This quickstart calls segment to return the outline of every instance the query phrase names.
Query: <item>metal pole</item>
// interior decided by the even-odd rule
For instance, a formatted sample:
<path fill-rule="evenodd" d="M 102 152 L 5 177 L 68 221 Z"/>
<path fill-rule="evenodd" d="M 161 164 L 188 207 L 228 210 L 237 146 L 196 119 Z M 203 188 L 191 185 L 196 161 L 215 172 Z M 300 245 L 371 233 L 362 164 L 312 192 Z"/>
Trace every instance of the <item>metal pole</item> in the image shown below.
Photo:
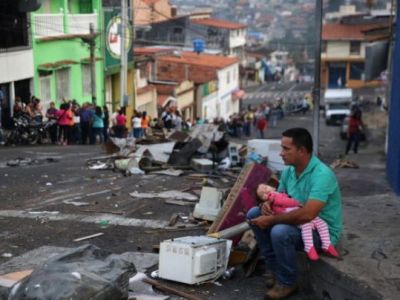
<path fill-rule="evenodd" d="M 126 0 L 121 0 L 121 56 L 121 62 L 120 85 L 120 106 L 124 108 L 127 104 L 127 97 L 126 93 L 127 89 L 127 57 L 126 44 L 127 22 L 128 18 L 127 11 L 127 5 Z"/>
<path fill-rule="evenodd" d="M 90 23 L 90 50 L 90 60 L 91 74 L 90 72 L 91 78 L 91 86 L 92 104 L 96 106 L 96 68 L 95 51 L 95 47 L 96 41 L 95 40 L 96 36 L 94 32 L 94 24 Z"/>
<path fill-rule="evenodd" d="M 322 4 L 323 0 L 316 0 L 316 17 L 315 21 L 316 27 L 316 32 L 315 55 L 315 64 L 314 79 L 313 96 L 314 103 L 313 112 L 313 151 L 315 155 L 318 155 L 319 147 L 319 140 L 320 118 L 319 110 L 320 102 L 320 89 L 321 81 L 320 77 L 321 65 L 321 43 L 322 21 Z"/>

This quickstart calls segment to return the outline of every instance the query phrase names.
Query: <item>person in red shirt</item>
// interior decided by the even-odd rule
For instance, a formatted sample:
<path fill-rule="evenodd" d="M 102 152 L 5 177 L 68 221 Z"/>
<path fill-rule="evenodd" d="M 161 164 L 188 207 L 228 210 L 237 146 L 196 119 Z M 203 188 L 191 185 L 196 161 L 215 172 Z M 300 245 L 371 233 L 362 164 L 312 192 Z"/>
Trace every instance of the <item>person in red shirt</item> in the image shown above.
<path fill-rule="evenodd" d="M 124 114 L 122 109 L 120 109 L 116 117 L 115 136 L 118 138 L 123 138 L 126 127 L 126 117 Z"/>
<path fill-rule="evenodd" d="M 257 120 L 257 124 L 256 124 L 258 132 L 259 132 L 259 135 L 261 139 L 264 139 L 264 131 L 267 125 L 267 121 L 265 117 L 261 116 L 263 117 L 261 117 Z"/>
<path fill-rule="evenodd" d="M 356 110 L 354 111 L 353 111 L 349 119 L 348 126 L 348 141 L 346 147 L 346 155 L 348 154 L 350 150 L 353 143 L 354 143 L 354 145 L 353 150 L 355 154 L 358 152 L 358 147 L 361 135 L 361 130 L 363 126 L 363 123 L 361 119 L 361 111 L 357 110 Z"/>

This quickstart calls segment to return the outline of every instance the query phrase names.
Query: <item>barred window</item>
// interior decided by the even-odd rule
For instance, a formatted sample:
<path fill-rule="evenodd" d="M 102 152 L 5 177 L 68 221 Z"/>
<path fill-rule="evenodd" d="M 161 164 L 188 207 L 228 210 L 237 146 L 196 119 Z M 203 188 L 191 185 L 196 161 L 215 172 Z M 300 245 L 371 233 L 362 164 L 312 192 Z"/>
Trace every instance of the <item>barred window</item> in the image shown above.
<path fill-rule="evenodd" d="M 70 98 L 70 68 L 62 68 L 64 69 L 57 70 L 56 72 L 56 76 L 57 96 L 58 100 L 62 101 L 61 100 L 65 99 L 69 100 Z"/>

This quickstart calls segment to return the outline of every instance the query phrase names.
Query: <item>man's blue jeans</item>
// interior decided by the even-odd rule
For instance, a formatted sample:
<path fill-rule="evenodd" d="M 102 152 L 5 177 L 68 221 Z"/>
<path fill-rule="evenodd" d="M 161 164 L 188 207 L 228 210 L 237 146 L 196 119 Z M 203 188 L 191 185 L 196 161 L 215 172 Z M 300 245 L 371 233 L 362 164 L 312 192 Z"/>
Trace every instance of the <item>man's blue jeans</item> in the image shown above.
<path fill-rule="evenodd" d="M 285 286 L 292 286 L 296 284 L 298 272 L 297 267 L 297 256 L 296 252 L 304 250 L 304 245 L 302 240 L 300 228 L 294 225 L 278 224 L 266 229 L 262 229 L 254 225 L 251 226 L 256 238 L 261 254 L 265 259 L 267 271 L 268 270 L 275 274 L 278 283 Z M 253 207 L 248 211 L 247 216 L 248 219 L 252 219 L 261 216 L 261 209 L 258 207 Z M 314 245 L 317 250 L 321 248 L 321 242 L 318 234 L 314 229 L 313 234 Z"/>

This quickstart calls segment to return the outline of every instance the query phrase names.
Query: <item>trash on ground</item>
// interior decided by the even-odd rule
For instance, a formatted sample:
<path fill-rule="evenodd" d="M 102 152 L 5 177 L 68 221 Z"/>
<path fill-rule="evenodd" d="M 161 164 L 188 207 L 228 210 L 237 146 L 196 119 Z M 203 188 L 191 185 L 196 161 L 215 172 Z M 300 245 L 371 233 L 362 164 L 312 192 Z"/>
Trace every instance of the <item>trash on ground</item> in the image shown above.
<path fill-rule="evenodd" d="M 138 272 L 135 276 L 129 279 L 129 291 L 130 289 L 129 298 L 132 299 L 137 299 L 135 300 L 144 299 L 154 299 L 156 300 L 161 299 L 159 300 L 167 299 L 170 297 L 157 294 L 153 289 L 152 286 L 144 282 L 143 283 L 143 279 L 148 278 L 147 277 L 144 273 Z"/>
<path fill-rule="evenodd" d="M 359 165 L 355 162 L 350 160 L 342 159 L 338 159 L 334 161 L 330 166 L 332 169 L 341 168 L 359 168 Z"/>
<path fill-rule="evenodd" d="M 214 163 L 212 160 L 206 159 L 193 158 L 191 161 L 191 166 L 197 171 L 203 172 L 207 172 L 212 170 L 215 165 L 216 168 L 217 164 L 218 163 Z"/>
<path fill-rule="evenodd" d="M 211 187 L 203 187 L 201 191 L 200 201 L 196 205 L 193 214 L 195 218 L 213 221 L 215 220 L 222 206 L 222 200 L 223 194 L 219 189 Z"/>
<path fill-rule="evenodd" d="M 142 193 L 135 191 L 131 193 L 130 194 L 131 197 L 138 198 L 157 198 L 174 199 L 178 200 L 197 201 L 198 197 L 190 193 L 177 191 L 175 190 L 171 190 L 169 191 L 162 192 L 156 193 Z"/>
<path fill-rule="evenodd" d="M 104 233 L 100 233 L 102 232 L 86 236 L 72 240 L 75 242 L 77 242 L 90 239 L 104 235 Z"/>
<path fill-rule="evenodd" d="M 64 200 L 63 203 L 66 204 L 77 206 L 79 207 L 80 206 L 87 206 L 91 204 L 87 202 L 81 202 L 69 200 Z"/>
<path fill-rule="evenodd" d="M 69 250 L 60 255 L 50 259 L 44 264 L 34 269 L 32 273 L 26 277 L 18 284 L 14 286 L 9 296 L 9 300 L 26 299 L 59 299 L 60 295 L 65 299 L 96 299 L 100 300 L 119 299 L 126 299 L 128 296 L 128 281 L 136 272 L 135 266 L 118 255 L 115 255 L 91 245 L 87 245 Z"/>
<path fill-rule="evenodd" d="M 194 202 L 190 201 L 175 200 L 171 199 L 166 199 L 165 202 L 167 204 L 183 206 L 194 206 L 195 204 Z"/>
<path fill-rule="evenodd" d="M 201 300 L 201 299 L 192 295 L 178 290 L 167 285 L 152 279 L 148 278 L 144 278 L 143 281 L 144 282 L 151 285 L 157 289 L 162 291 L 174 294 L 184 298 L 188 300 Z"/>
<path fill-rule="evenodd" d="M 22 270 L 24 271 L 20 271 L 4 274 L 5 275 L 0 275 L 0 285 L 1 287 L 10 288 L 15 285 L 15 284 L 31 274 L 33 270 Z"/>
<path fill-rule="evenodd" d="M 170 169 L 158 171 L 152 172 L 152 174 L 166 175 L 171 176 L 177 177 L 182 175 L 183 173 L 184 175 L 184 171 L 180 170 L 176 170 L 172 168 L 170 168 Z"/>
<path fill-rule="evenodd" d="M 89 166 L 89 169 L 92 170 L 103 170 L 112 169 L 113 167 L 113 165 L 102 162 L 99 162 L 95 163 Z"/>

